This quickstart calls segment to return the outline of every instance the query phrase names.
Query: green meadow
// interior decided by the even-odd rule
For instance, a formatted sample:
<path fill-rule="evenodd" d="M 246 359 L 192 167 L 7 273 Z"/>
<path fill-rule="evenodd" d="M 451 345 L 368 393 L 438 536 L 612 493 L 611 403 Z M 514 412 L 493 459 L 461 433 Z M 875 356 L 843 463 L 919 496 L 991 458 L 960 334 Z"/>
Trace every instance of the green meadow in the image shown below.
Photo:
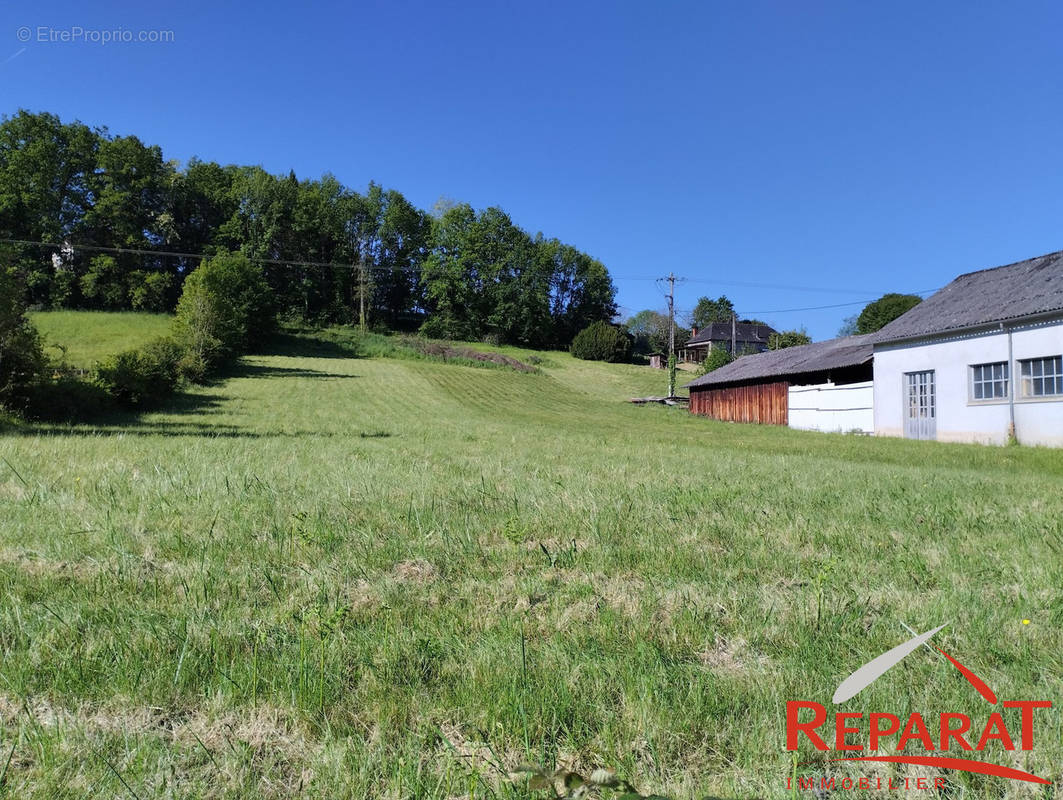
<path fill-rule="evenodd" d="M 891 765 L 836 764 L 804 744 L 797 755 L 785 751 L 785 705 L 788 700 L 814 700 L 829 710 L 968 713 L 979 732 L 992 709 L 938 652 L 923 649 L 836 710 L 829 702 L 835 688 L 856 667 L 923 630 L 950 623 L 933 641 L 983 677 L 1002 700 L 1059 699 L 1063 688 L 1063 451 L 1009 449 L 797 432 L 692 419 L 684 409 L 634 406 L 625 401 L 665 390 L 666 374 L 646 367 L 579 362 L 565 353 L 496 349 L 538 369 L 528 374 L 499 366 L 402 357 L 382 337 L 287 335 L 270 352 L 243 358 L 224 378 L 181 394 L 156 412 L 110 417 L 87 425 L 20 424 L 0 434 L 0 798 L 525 798 L 551 796 L 508 774 L 523 763 L 590 771 L 613 768 L 641 792 L 678 798 L 791 796 L 784 783 L 792 775 L 946 775 L 943 797 L 1055 796 L 1055 787 Z M 132 314 L 36 314 L 50 342 L 67 345 L 69 363 L 88 366 L 108 353 L 165 332 L 167 318 Z M 1033 772 L 1058 783 L 1063 762 L 1063 723 L 1058 710 L 1037 712 L 1033 751 L 1004 751 L 996 743 L 977 756 Z M 1017 743 L 1020 716 L 1004 711 Z"/>
<path fill-rule="evenodd" d="M 29 317 L 43 337 L 46 353 L 52 361 L 65 361 L 69 366 L 83 370 L 91 369 L 94 364 L 121 350 L 138 346 L 154 338 L 167 335 L 172 321 L 168 315 L 139 312 L 42 311 L 30 313 Z"/>

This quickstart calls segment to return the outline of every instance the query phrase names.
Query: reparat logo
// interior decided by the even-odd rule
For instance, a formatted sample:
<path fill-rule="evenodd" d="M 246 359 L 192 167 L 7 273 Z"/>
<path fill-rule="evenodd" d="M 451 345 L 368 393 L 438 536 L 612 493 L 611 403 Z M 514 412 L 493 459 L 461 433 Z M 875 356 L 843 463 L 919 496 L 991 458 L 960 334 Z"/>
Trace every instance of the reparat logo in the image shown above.
<path fill-rule="evenodd" d="M 786 725 L 787 751 L 795 751 L 802 734 L 819 751 L 830 751 L 827 740 L 833 738 L 833 750 L 840 753 L 890 749 L 893 736 L 900 734 L 893 746 L 898 755 L 863 755 L 841 756 L 831 761 L 882 762 L 926 766 L 996 776 L 1051 786 L 1051 781 L 1018 769 L 971 758 L 940 755 L 908 755 L 902 753 L 910 742 L 919 743 L 926 752 L 982 752 L 990 742 L 998 742 L 1007 751 L 1016 751 L 1016 742 L 999 711 L 992 711 L 983 725 L 972 729 L 971 717 L 962 713 L 942 713 L 930 728 L 920 712 L 912 712 L 902 726 L 901 718 L 892 713 L 874 712 L 868 715 L 868 742 L 852 743 L 847 737 L 860 733 L 865 714 L 858 712 L 835 713 L 832 726 L 827 725 L 828 714 L 824 704 L 808 701 L 788 701 Z M 914 637 L 861 666 L 839 685 L 831 699 L 836 706 L 855 696 L 915 650 L 924 645 L 946 625 L 943 625 Z M 1003 701 L 1002 708 L 1021 709 L 1020 750 L 1029 751 L 1034 747 L 1034 710 L 1052 708 L 1052 701 Z M 940 648 L 936 647 L 990 705 L 998 706 L 998 698 L 985 682 L 972 671 Z M 894 786 L 891 779 L 889 785 L 869 788 L 908 788 L 906 779 L 903 786 Z M 812 711 L 811 720 L 801 721 L 801 711 Z M 799 788 L 814 788 L 799 777 Z M 861 778 L 859 788 L 867 788 L 867 778 Z M 787 778 L 787 789 L 791 788 L 792 778 Z M 853 788 L 852 779 L 846 778 L 851 784 L 841 788 Z M 931 788 L 920 784 L 917 788 Z M 833 737 L 828 734 L 833 726 Z"/>

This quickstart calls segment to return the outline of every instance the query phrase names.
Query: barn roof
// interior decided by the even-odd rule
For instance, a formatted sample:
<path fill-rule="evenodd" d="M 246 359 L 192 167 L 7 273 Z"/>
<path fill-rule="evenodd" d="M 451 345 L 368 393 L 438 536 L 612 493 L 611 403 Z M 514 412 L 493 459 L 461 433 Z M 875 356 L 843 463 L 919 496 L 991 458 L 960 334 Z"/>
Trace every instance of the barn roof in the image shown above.
<path fill-rule="evenodd" d="M 767 344 L 770 336 L 777 332 L 769 326 L 757 323 L 735 323 L 735 337 L 737 342 L 746 343 L 760 343 Z M 714 322 L 699 330 L 696 336 L 692 336 L 687 342 L 687 346 L 714 341 L 730 341 L 732 334 L 732 324 L 728 322 Z"/>
<path fill-rule="evenodd" d="M 879 342 L 907 339 L 996 323 L 1041 314 L 1063 310 L 1063 251 L 1007 265 L 963 274 L 879 331 Z"/>
<path fill-rule="evenodd" d="M 872 346 L 878 337 L 878 333 L 840 338 L 740 357 L 732 362 L 690 382 L 688 388 L 766 379 L 782 379 L 789 376 L 855 366 L 867 363 L 872 357 Z"/>

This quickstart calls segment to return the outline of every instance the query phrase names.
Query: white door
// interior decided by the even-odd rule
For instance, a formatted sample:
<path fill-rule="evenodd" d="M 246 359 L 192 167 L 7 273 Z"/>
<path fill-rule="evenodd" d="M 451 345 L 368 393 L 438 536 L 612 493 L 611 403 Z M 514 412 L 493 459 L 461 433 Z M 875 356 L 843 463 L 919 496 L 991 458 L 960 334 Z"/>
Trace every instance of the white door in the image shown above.
<path fill-rule="evenodd" d="M 936 416 L 935 371 L 929 371 L 905 373 L 905 409 L 904 434 L 906 438 L 936 440 Z"/>

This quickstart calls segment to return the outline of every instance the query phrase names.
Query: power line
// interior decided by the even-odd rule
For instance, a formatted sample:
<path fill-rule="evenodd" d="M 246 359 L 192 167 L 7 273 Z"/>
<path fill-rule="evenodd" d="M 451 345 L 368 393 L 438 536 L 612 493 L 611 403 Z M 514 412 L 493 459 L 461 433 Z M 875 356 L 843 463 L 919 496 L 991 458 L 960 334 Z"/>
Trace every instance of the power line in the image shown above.
<path fill-rule="evenodd" d="M 194 253 L 136 248 L 106 247 L 106 246 L 0 238 L 0 243 L 96 252 L 149 256 L 161 256 L 188 259 L 207 259 L 217 254 Z M 287 260 L 244 255 L 248 260 L 257 263 L 282 266 L 356 270 L 362 272 L 405 272 L 417 274 L 423 272 L 420 268 L 404 266 L 388 267 L 346 263 Z M 853 292 L 858 290 L 759 283 L 676 278 L 677 281 L 795 291 Z M 748 317 L 760 314 L 776 314 L 839 308 L 867 304 L 877 298 L 818 306 L 755 311 L 742 311 L 741 316 Z M 614 277 L 614 280 L 651 280 L 659 282 L 666 279 L 646 277 Z M 925 295 L 938 290 L 933 289 L 912 292 L 912 294 Z M 682 314 L 688 314 L 693 312 L 678 311 Z"/>
<path fill-rule="evenodd" d="M 741 316 L 748 317 L 760 314 L 774 314 L 807 311 L 837 308 L 866 304 L 872 302 L 878 298 L 873 299 L 810 307 L 783 309 L 752 311 L 743 311 Z M 926 295 L 938 290 L 936 289 L 911 292 L 911 294 L 922 295 Z"/>
<path fill-rule="evenodd" d="M 189 259 L 208 259 L 218 254 L 190 253 L 132 248 L 109 247 L 94 245 L 76 244 L 67 242 L 61 243 L 13 239 L 0 239 L 0 243 L 48 247 L 63 250 L 81 250 L 93 252 L 154 256 L 164 256 Z M 273 265 L 303 267 L 361 270 L 364 268 L 358 264 L 327 262 L 299 261 L 249 256 L 245 255 L 249 261 Z M 402 271 L 417 273 L 422 272 L 419 268 L 399 266 L 395 267 L 365 266 L 364 270 L 389 272 Z"/>
<path fill-rule="evenodd" d="M 820 292 L 845 294 L 860 293 L 873 294 L 874 290 L 852 288 L 824 287 L 737 281 L 726 281 L 703 279 L 684 279 L 686 282 L 711 285 L 726 286 L 794 291 Z M 640 281 L 660 281 L 659 278 L 635 276 L 613 276 L 613 280 Z"/>

